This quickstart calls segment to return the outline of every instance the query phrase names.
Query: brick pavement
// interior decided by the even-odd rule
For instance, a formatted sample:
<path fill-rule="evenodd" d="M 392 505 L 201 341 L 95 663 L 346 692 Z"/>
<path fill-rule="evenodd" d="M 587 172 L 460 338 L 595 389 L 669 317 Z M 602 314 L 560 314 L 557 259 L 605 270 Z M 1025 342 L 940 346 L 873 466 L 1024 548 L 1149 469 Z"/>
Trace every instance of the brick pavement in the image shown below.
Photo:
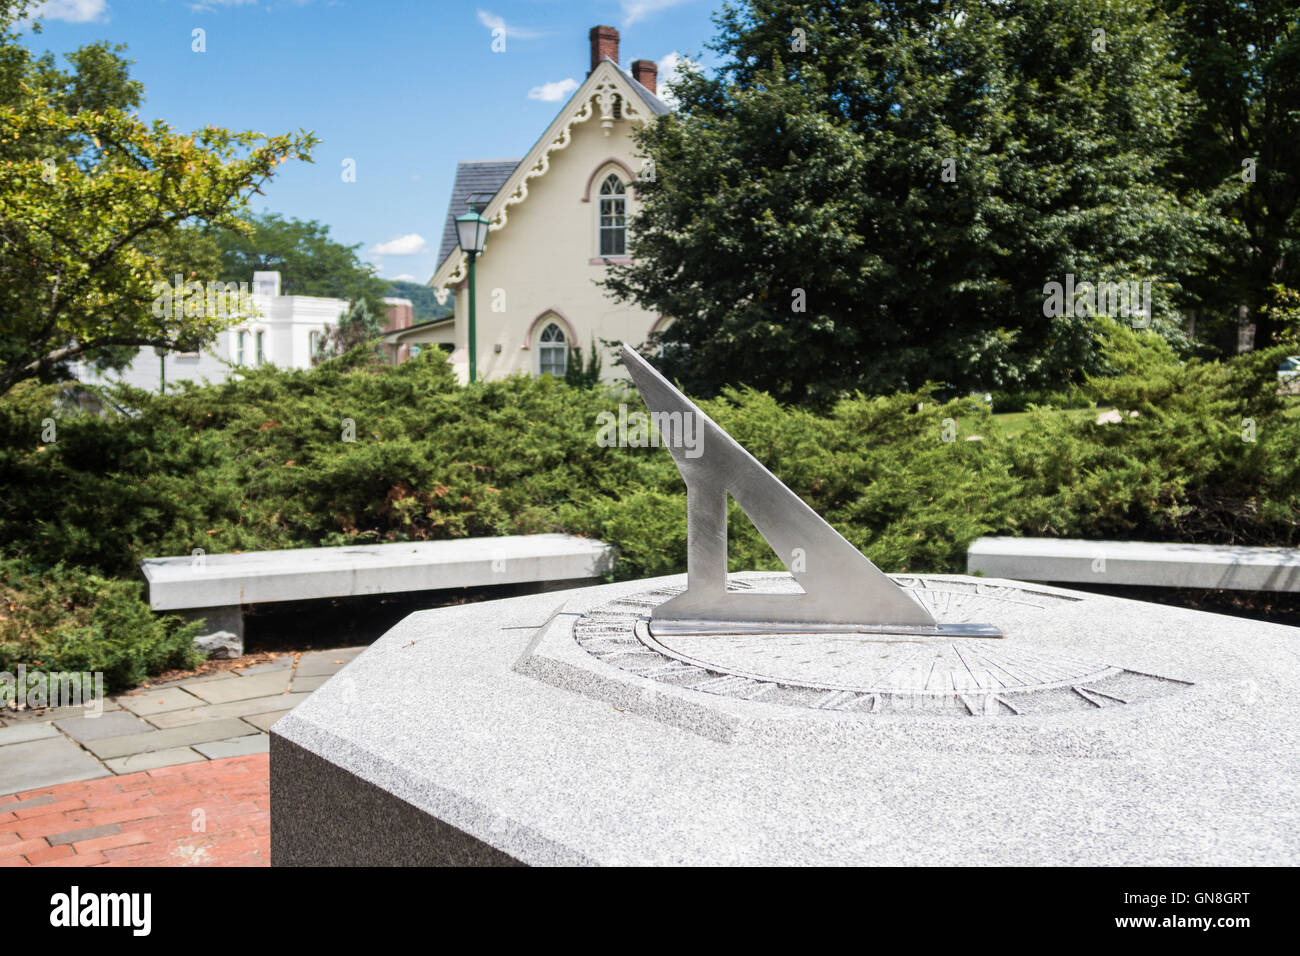
<path fill-rule="evenodd" d="M 257 754 L 174 765 L 136 773 L 68 783 L 0 796 L 0 866 L 269 866 L 269 756 Z"/>

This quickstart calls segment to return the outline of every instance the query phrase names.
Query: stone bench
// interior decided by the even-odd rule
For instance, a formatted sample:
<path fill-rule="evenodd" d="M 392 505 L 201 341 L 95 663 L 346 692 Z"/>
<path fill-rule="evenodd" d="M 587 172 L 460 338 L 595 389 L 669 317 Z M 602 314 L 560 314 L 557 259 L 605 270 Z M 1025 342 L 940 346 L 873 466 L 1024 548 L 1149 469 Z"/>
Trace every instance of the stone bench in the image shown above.
<path fill-rule="evenodd" d="M 216 656 L 238 656 L 243 653 L 243 606 L 261 603 L 502 585 L 535 584 L 549 590 L 589 583 L 614 567 L 614 548 L 600 541 L 562 534 L 529 535 L 205 555 L 145 559 L 140 566 L 148 582 L 151 608 L 208 622 L 196 642 L 201 649 Z"/>
<path fill-rule="evenodd" d="M 1295 592 L 1300 590 L 1300 549 L 1119 541 L 1102 541 L 1022 537 L 981 537 L 969 546 L 967 560 L 967 573 L 981 572 L 988 576 L 1028 581 Z"/>

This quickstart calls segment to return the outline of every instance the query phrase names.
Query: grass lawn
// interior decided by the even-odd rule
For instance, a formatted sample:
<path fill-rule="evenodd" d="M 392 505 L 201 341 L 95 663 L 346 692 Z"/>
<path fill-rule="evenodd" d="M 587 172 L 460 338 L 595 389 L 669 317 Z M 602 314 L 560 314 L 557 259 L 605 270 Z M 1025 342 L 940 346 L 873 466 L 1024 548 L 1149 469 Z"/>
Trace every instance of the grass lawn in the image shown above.
<path fill-rule="evenodd" d="M 1000 413 L 993 414 L 993 420 L 1001 436 L 1011 438 L 1021 434 L 1031 426 L 1033 415 L 1037 413 L 1056 416 L 1063 415 L 1080 422 L 1084 421 L 1111 410 L 1111 406 L 1101 406 L 1070 409 L 1051 408 L 1035 411 Z M 1284 414 L 1292 418 L 1300 418 L 1300 396 L 1291 396 Z M 964 437 L 967 429 L 961 428 Z"/>
<path fill-rule="evenodd" d="M 1002 437 L 1015 437 L 1028 429 L 1031 425 L 1035 414 L 1058 416 L 1067 416 L 1078 421 L 1088 420 L 1108 409 L 1085 407 L 1072 409 L 1042 409 L 1035 411 L 997 413 L 993 414 L 993 421 Z"/>

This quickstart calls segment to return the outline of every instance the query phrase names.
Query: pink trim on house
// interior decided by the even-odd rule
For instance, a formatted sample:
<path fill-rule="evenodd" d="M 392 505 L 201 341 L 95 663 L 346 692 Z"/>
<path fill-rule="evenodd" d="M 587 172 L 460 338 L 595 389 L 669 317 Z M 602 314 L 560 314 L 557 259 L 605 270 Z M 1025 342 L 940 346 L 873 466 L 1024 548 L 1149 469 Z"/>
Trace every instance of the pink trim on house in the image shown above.
<path fill-rule="evenodd" d="M 598 165 L 591 174 L 586 184 L 582 198 L 583 203 L 589 202 L 592 188 L 597 176 L 606 171 L 609 166 L 613 165 L 619 167 L 626 175 L 628 180 L 624 185 L 628 187 L 635 187 L 636 175 L 626 164 L 616 157 L 609 157 Z"/>
<path fill-rule="evenodd" d="M 566 343 L 570 348 L 576 343 L 576 331 L 568 318 L 558 310 L 553 308 L 548 308 L 533 319 L 529 326 L 524 338 L 523 349 L 529 349 L 534 332 L 542 322 L 550 317 L 558 320 L 565 327 Z"/>

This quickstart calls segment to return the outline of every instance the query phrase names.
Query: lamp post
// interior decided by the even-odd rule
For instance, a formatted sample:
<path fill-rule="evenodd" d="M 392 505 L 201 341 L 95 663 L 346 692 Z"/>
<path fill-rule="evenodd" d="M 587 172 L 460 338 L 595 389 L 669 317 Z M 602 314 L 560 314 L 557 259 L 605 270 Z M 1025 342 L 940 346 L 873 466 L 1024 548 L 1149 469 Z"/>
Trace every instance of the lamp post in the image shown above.
<path fill-rule="evenodd" d="M 476 348 L 475 263 L 477 256 L 483 251 L 490 222 L 471 206 L 471 211 L 455 219 L 459 246 L 468 255 L 468 340 L 469 362 L 469 382 L 473 384 L 476 380 Z"/>
<path fill-rule="evenodd" d="M 154 346 L 155 354 L 160 358 L 160 395 L 165 393 L 165 360 L 167 353 L 167 349 L 162 346 Z"/>

